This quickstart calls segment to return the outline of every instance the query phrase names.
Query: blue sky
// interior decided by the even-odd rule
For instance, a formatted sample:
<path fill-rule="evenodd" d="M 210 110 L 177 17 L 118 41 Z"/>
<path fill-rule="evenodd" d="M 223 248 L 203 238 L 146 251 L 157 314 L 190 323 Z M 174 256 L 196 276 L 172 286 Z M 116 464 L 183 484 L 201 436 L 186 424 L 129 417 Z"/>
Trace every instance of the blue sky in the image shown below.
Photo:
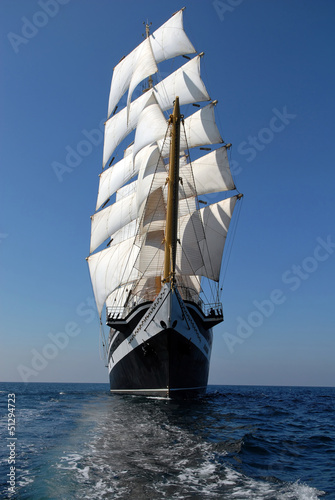
<path fill-rule="evenodd" d="M 1 290 L 0 308 L 1 322 L 0 381 L 108 382 L 108 373 L 99 356 L 99 324 L 92 301 L 93 296 L 86 262 L 89 246 L 90 216 L 94 211 L 102 154 L 101 136 L 96 131 L 94 144 L 87 150 L 81 141 L 105 119 L 113 66 L 142 40 L 143 22 L 149 19 L 154 30 L 184 5 L 184 29 L 198 51 L 205 51 L 202 75 L 211 97 L 219 101 L 216 111 L 217 121 L 225 141 L 233 143 L 231 158 L 237 186 L 245 195 L 224 285 L 223 295 L 225 322 L 216 328 L 209 383 L 221 384 L 298 385 L 335 385 L 334 301 L 335 251 L 334 95 L 335 5 L 332 1 L 244 0 L 170 2 L 91 0 L 1 0 L 0 5 L 1 55 L 0 100 L 1 195 L 0 244 Z M 67 171 L 57 177 L 54 163 L 66 165 Z M 73 150 L 78 152 L 76 157 L 66 156 Z"/>

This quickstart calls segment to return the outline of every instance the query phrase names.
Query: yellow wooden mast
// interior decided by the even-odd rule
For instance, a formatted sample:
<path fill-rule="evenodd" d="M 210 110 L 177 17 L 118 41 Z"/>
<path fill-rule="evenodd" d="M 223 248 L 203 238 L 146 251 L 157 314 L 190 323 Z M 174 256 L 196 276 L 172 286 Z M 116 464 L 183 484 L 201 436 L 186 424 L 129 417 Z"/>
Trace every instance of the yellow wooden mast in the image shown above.
<path fill-rule="evenodd" d="M 165 241 L 164 274 L 163 281 L 174 284 L 175 280 L 176 251 L 177 241 L 178 215 L 179 171 L 180 141 L 180 122 L 181 118 L 179 104 L 179 97 L 175 98 L 173 114 L 170 115 L 171 133 L 170 156 L 168 183 L 167 212 L 166 222 Z"/>

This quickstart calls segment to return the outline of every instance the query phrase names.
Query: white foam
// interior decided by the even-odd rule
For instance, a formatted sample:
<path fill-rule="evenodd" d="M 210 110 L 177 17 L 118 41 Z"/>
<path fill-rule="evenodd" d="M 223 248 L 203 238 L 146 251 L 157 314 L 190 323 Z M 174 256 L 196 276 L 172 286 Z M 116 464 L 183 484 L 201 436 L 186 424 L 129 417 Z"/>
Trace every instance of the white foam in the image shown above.
<path fill-rule="evenodd" d="M 76 453 L 72 453 L 67 456 L 63 456 L 59 459 L 61 463 L 56 465 L 56 467 L 61 469 L 68 470 L 73 470 L 78 468 L 77 466 L 77 462 L 83 458 L 82 455 Z M 65 466 L 68 465 L 69 467 Z"/>
<path fill-rule="evenodd" d="M 253 479 L 224 464 L 213 451 L 213 444 L 201 440 L 186 430 L 175 425 L 173 420 L 164 419 L 161 424 L 152 425 L 152 421 L 148 418 L 136 420 L 137 412 L 130 414 L 127 422 L 118 419 L 118 408 L 116 404 L 116 413 L 110 413 L 106 410 L 99 414 L 99 424 L 88 432 L 83 447 L 79 447 L 83 454 L 64 452 L 57 467 L 73 471 L 72 475 L 81 485 L 85 485 L 82 498 L 97 500 L 101 498 L 130 498 L 130 492 L 135 485 L 135 478 L 141 469 L 144 478 L 148 477 L 152 478 L 150 486 L 158 498 L 173 498 L 186 499 L 194 495 L 200 498 L 230 498 L 234 500 L 317 500 L 325 493 L 298 481 L 292 483 Z M 149 396 L 148 399 L 166 399 L 159 397 Z M 221 449 L 219 453 L 222 459 L 225 452 Z M 150 444 L 149 439 L 153 439 L 154 449 Z M 89 481 L 90 492 L 85 490 Z M 154 405 L 156 409 L 160 410 L 160 405 Z M 90 410 L 86 418 L 91 419 Z"/>
<path fill-rule="evenodd" d="M 299 480 L 286 486 L 287 491 L 282 493 L 280 497 L 279 496 L 280 500 L 296 500 L 294 499 L 303 500 L 318 500 L 321 496 L 325 495 L 325 491 L 320 491 L 303 483 L 302 484 Z"/>
<path fill-rule="evenodd" d="M 89 468 L 90 470 L 89 466 L 87 466 L 83 469 L 78 469 L 81 473 L 86 479 L 89 479 Z"/>
<path fill-rule="evenodd" d="M 146 396 L 146 399 L 163 400 L 168 401 L 173 399 L 169 397 L 157 396 Z"/>
<path fill-rule="evenodd" d="M 24 487 L 31 483 L 33 483 L 35 479 L 34 477 L 30 476 L 30 472 L 31 471 L 28 470 L 24 471 L 24 473 L 26 475 L 22 475 L 22 471 L 20 471 L 20 478 L 17 483 L 19 487 Z"/>
<path fill-rule="evenodd" d="M 225 497 L 240 500 L 244 499 L 249 500 L 271 500 L 275 498 L 278 500 L 317 500 L 326 493 L 304 484 L 298 481 L 294 483 L 284 484 L 274 484 L 270 482 L 251 478 L 227 466 L 222 471 L 222 466 L 216 462 L 209 454 L 200 465 L 195 467 L 186 467 L 178 474 L 177 479 L 168 484 L 158 483 L 155 486 L 155 490 L 163 496 L 165 495 L 166 486 L 174 486 L 178 488 L 179 484 L 183 486 L 183 492 L 187 496 L 179 498 L 188 498 L 187 494 L 197 491 L 198 495 L 203 493 L 205 497 L 210 496 L 225 495 Z"/>

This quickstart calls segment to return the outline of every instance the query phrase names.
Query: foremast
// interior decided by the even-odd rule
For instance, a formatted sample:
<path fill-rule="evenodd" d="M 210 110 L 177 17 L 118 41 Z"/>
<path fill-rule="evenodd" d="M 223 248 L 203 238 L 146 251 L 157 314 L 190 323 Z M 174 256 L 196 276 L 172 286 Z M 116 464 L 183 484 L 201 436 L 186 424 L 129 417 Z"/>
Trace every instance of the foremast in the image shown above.
<path fill-rule="evenodd" d="M 173 288 L 175 281 L 176 253 L 177 245 L 178 215 L 179 173 L 180 141 L 180 125 L 181 119 L 179 103 L 179 97 L 175 97 L 173 113 L 170 115 L 171 135 L 170 152 L 169 171 L 169 175 L 167 179 L 168 188 L 165 239 L 164 269 L 163 282 L 169 282 Z"/>
<path fill-rule="evenodd" d="M 152 23 L 149 24 L 148 21 L 145 24 L 146 34 L 146 38 L 149 38 L 150 36 L 150 27 Z M 148 78 L 148 89 L 151 89 L 153 86 L 153 80 L 152 75 L 149 75 Z"/>

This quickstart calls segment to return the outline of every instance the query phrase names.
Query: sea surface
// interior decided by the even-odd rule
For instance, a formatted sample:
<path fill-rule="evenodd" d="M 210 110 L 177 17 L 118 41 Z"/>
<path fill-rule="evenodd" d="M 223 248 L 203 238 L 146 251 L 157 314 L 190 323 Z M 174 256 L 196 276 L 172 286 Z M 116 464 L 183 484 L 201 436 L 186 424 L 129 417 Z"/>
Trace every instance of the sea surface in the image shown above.
<path fill-rule="evenodd" d="M 207 395 L 192 401 L 178 401 L 136 396 L 110 395 L 108 384 L 0 383 L 1 439 L 0 494 L 2 498 L 41 500 L 50 499 L 158 499 L 272 499 L 335 499 L 335 388 L 236 386 L 209 386 Z M 9 437 L 8 424 L 8 394 L 15 394 L 15 430 Z M 10 478 L 15 485 L 13 494 L 9 491 Z"/>

